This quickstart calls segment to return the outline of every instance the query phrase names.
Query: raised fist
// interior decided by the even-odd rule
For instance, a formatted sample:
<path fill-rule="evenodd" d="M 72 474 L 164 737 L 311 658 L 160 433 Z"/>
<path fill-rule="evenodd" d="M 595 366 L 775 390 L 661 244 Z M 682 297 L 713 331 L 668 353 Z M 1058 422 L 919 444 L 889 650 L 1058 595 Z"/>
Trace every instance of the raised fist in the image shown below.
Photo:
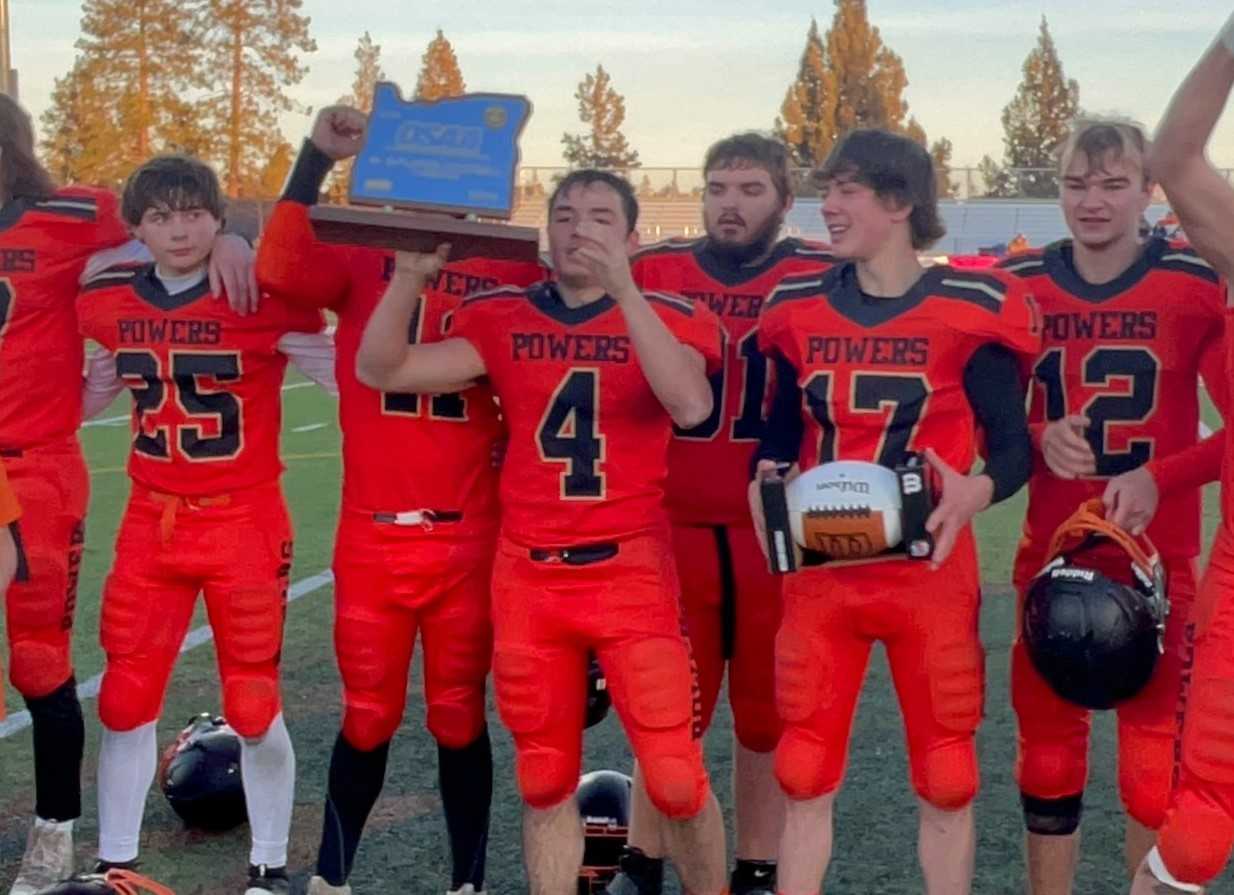
<path fill-rule="evenodd" d="M 324 107 L 318 114 L 313 126 L 310 139 L 319 150 L 336 161 L 354 156 L 358 153 L 362 145 L 367 125 L 367 116 L 362 112 L 352 107 L 341 105 Z"/>

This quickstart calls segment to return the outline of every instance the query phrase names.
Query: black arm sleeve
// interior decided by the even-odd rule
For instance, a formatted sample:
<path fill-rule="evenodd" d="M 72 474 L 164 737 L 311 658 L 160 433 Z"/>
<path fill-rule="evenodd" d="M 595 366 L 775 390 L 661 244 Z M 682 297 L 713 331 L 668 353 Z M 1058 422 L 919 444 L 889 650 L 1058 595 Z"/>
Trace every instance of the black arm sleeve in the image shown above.
<path fill-rule="evenodd" d="M 965 368 L 963 382 L 966 395 L 985 436 L 987 455 L 984 472 L 994 483 L 992 502 L 997 503 L 1015 494 L 1027 481 L 1031 470 L 1032 458 L 1025 403 L 1025 391 L 1014 355 L 1002 345 L 988 344 L 975 351 Z"/>
<path fill-rule="evenodd" d="M 311 140 L 306 139 L 303 143 L 282 196 L 283 200 L 290 200 L 304 205 L 311 206 L 317 203 L 323 183 L 334 165 L 334 161 L 314 145 Z"/>
<path fill-rule="evenodd" d="M 759 447 L 752 460 L 751 475 L 760 460 L 772 460 L 778 463 L 794 463 L 798 458 L 804 431 L 802 416 L 802 393 L 797 384 L 797 371 L 777 353 L 774 357 L 776 381 L 776 389 L 769 418 L 764 428 Z"/>

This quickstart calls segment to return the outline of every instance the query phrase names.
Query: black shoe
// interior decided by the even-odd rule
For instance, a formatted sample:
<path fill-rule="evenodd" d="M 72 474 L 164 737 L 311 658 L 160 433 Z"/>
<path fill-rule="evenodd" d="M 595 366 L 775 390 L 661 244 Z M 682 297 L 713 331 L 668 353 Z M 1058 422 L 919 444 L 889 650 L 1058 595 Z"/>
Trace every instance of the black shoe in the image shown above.
<path fill-rule="evenodd" d="M 619 871 L 610 882 L 606 890 L 607 895 L 658 895 L 662 892 L 664 861 L 659 858 L 650 858 L 636 847 L 624 846 L 619 861 Z"/>
<path fill-rule="evenodd" d="M 285 866 L 277 867 L 270 867 L 266 865 L 250 865 L 248 871 L 248 880 L 244 895 L 262 895 L 262 893 L 276 893 L 276 895 L 289 895 L 291 888 L 290 881 Z"/>

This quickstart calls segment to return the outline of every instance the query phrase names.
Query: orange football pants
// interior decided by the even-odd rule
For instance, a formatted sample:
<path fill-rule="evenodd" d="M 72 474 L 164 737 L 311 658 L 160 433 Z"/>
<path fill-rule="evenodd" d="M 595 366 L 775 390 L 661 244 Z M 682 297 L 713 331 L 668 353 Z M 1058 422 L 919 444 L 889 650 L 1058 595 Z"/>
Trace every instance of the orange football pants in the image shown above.
<path fill-rule="evenodd" d="M 1175 749 L 1179 687 L 1187 648 L 1184 636 L 1197 595 L 1195 560 L 1179 559 L 1165 562 L 1170 611 L 1167 621 L 1164 651 L 1145 690 L 1117 707 L 1119 788 L 1121 800 L 1129 816 L 1150 829 L 1158 829 L 1164 818 L 1175 769 Z M 1047 560 L 1046 545 L 1022 545 L 1017 555 L 1013 580 L 1017 592 L 1016 637 L 1011 650 L 1011 694 L 1018 725 L 1018 750 L 1015 776 L 1022 793 L 1043 801 L 1081 796 L 1087 780 L 1091 711 L 1059 697 L 1034 667 L 1021 636 L 1023 605 L 1028 585 Z M 1089 559 L 1099 570 L 1108 563 L 1098 554 Z"/>
<path fill-rule="evenodd" d="M 340 518 L 334 557 L 336 615 L 334 638 L 344 689 L 344 736 L 354 748 L 368 752 L 389 741 L 400 725 L 405 709 L 409 667 L 418 630 L 422 639 L 424 686 L 428 728 L 438 743 L 450 749 L 462 748 L 478 738 L 485 724 L 485 693 L 492 652 L 490 588 L 495 536 L 455 538 L 448 522 L 435 522 L 431 529 L 375 520 L 373 513 L 344 507 Z"/>
<path fill-rule="evenodd" d="M 278 482 L 208 498 L 185 498 L 156 492 L 135 483 L 117 538 L 114 564 L 105 584 L 101 612 L 101 642 L 107 658 L 99 699 L 99 719 L 112 731 L 130 730 L 159 718 L 172 669 L 186 635 L 198 594 L 203 592 L 214 637 L 222 690 L 223 711 L 230 725 L 244 738 L 262 737 L 281 708 L 279 665 L 292 552 L 292 529 Z"/>
<path fill-rule="evenodd" d="M 79 444 L 75 438 L 29 451 L 11 452 L 2 457 L 12 490 L 26 511 L 20 527 L 28 572 L 26 581 L 12 583 L 4 594 L 11 683 L 28 700 L 50 695 L 72 676 L 71 636 L 77 596 L 77 585 L 84 543 L 84 521 L 89 495 L 89 477 Z"/>
<path fill-rule="evenodd" d="M 1158 838 L 1159 851 L 1168 870 L 1180 881 L 1203 884 L 1215 878 L 1226 864 L 1234 841 L 1234 534 L 1227 519 L 1217 534 L 1191 619 L 1183 631 L 1181 685 L 1178 711 L 1182 718 L 1179 774 Z"/>
<path fill-rule="evenodd" d="M 727 663 L 729 684 L 728 695 L 733 714 L 735 736 L 745 748 L 762 753 L 772 752 L 780 738 L 781 724 L 773 699 L 775 675 L 775 639 L 782 616 L 781 577 L 770 574 L 753 526 L 674 526 L 672 532 L 674 554 L 682 588 L 682 603 L 693 656 L 698 670 L 703 730 L 710 726 Z"/>
<path fill-rule="evenodd" d="M 572 796 L 580 773 L 589 649 L 597 653 L 612 701 L 645 778 L 648 795 L 659 810 L 671 818 L 690 818 L 702 811 L 710 789 L 701 750 L 696 677 L 681 619 L 677 578 L 666 534 L 638 536 L 613 545 L 588 545 L 576 551 L 536 550 L 499 538 L 492 588 L 495 632 L 494 679 L 499 711 L 515 742 L 519 788 L 525 802 L 535 808 L 549 808 Z M 587 551 L 604 557 L 580 562 Z"/>
<path fill-rule="evenodd" d="M 921 798 L 942 810 L 958 810 L 974 799 L 979 781 L 974 736 L 982 716 L 984 692 L 984 652 L 977 632 L 980 598 L 976 557 L 971 531 L 964 532 L 947 561 L 935 572 L 927 563 L 901 559 L 849 565 L 828 565 L 799 571 L 784 578 L 784 618 L 776 642 L 776 701 L 785 729 L 776 750 L 776 774 L 785 793 L 794 800 L 813 799 L 838 790 L 845 771 L 852 722 L 873 643 L 884 643 L 905 726 L 912 787 Z"/>

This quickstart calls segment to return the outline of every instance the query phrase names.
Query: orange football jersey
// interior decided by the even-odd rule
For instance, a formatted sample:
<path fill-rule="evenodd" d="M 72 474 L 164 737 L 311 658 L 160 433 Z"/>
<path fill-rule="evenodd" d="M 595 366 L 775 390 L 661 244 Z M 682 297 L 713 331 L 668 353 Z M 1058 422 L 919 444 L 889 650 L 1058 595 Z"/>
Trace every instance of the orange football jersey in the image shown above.
<path fill-rule="evenodd" d="M 277 204 L 258 251 L 258 278 L 262 285 L 291 302 L 332 309 L 338 316 L 336 335 L 336 377 L 340 391 L 339 414 L 343 440 L 343 499 L 348 506 L 371 512 L 397 512 L 428 509 L 464 512 L 458 531 L 491 529 L 497 518 L 497 473 L 493 463 L 494 446 L 502 434 L 500 417 L 487 383 L 454 395 L 424 396 L 377 392 L 356 378 L 356 358 L 365 325 L 384 293 L 394 269 L 394 253 L 377 249 L 324 244 L 314 238 L 306 206 L 286 199 Z M 539 264 L 470 259 L 446 265 L 420 303 L 408 334 L 410 343 L 440 340 L 444 318 L 468 294 L 506 284 L 525 286 L 545 277 Z"/>
<path fill-rule="evenodd" d="M 792 238 L 779 241 L 768 258 L 756 265 L 737 265 L 711 249 L 705 238 L 692 241 L 669 241 L 652 246 L 634 256 L 631 270 L 640 288 L 677 294 L 703 304 L 721 319 L 725 337 L 723 368 L 711 377 L 715 404 L 711 417 L 703 425 L 687 430 L 675 427 L 669 449 L 668 506 L 674 523 L 688 525 L 730 525 L 750 523 L 746 493 L 751 455 L 757 446 L 769 406 L 772 384 L 766 359 L 758 349 L 755 330 L 759 314 L 768 295 L 786 276 L 821 273 L 836 261 L 822 246 Z"/>
<path fill-rule="evenodd" d="M 90 279 L 77 301 L 81 332 L 114 355 L 117 372 L 133 396 L 133 439 L 128 468 L 133 480 L 151 489 L 180 496 L 197 497 L 223 494 L 276 480 L 283 469 L 279 458 L 281 395 L 287 359 L 276 347 L 287 332 L 317 332 L 324 326 L 320 311 L 294 308 L 267 296 L 256 314 L 240 316 L 211 294 L 208 282 L 170 296 L 150 266 L 112 268 Z"/>
<path fill-rule="evenodd" d="M 1024 285 L 1005 275 L 964 271 L 945 266 L 930 267 L 903 297 L 875 299 L 862 294 L 853 264 L 843 264 L 818 277 L 796 277 L 785 281 L 770 297 L 759 324 L 759 344 L 768 355 L 779 355 L 795 370 L 802 393 L 804 434 L 798 459 L 802 470 L 833 460 L 860 460 L 892 467 L 903 464 L 906 454 L 930 447 L 961 473 L 970 470 L 976 457 L 977 421 L 964 389 L 964 370 L 976 350 L 992 342 L 1018 353 L 1037 353 L 1040 343 L 1036 313 Z"/>
<path fill-rule="evenodd" d="M 667 527 L 663 501 L 672 419 L 654 394 L 641 369 L 621 310 L 610 296 L 577 308 L 566 307 L 554 283 L 543 283 L 525 290 L 505 289 L 468 298 L 454 315 L 450 334 L 469 340 L 483 359 L 510 433 L 501 486 L 503 536 L 526 546 L 557 547 L 618 540 Z M 647 299 L 678 340 L 702 353 L 711 372 L 721 360 L 721 327 L 709 310 L 682 298 L 648 292 Z"/>
<path fill-rule="evenodd" d="M 1169 459 L 1198 444 L 1200 376 L 1219 409 L 1227 406 L 1224 343 L 1224 291 L 1214 270 L 1186 246 L 1152 238 L 1135 264 L 1112 282 L 1096 285 L 1085 282 L 1075 269 L 1070 239 L 1007 259 L 999 265 L 1025 281 L 1043 313 L 1043 351 L 1028 364 L 1033 379 L 1029 415 L 1036 451 L 1024 531 L 1027 540 L 1044 550 L 1054 530 L 1085 500 L 1103 495 L 1107 479 L 1148 463 L 1158 480 L 1163 497 L 1148 534 L 1165 557 L 1198 556 L 1201 544 L 1201 495 L 1197 485 L 1218 478 L 1225 434 L 1219 432 L 1201 451 L 1191 450 L 1180 466 Z M 1041 454 L 1039 433 L 1045 424 L 1071 414 L 1083 414 L 1092 422 L 1086 435 L 1097 459 L 1096 477 L 1065 481 L 1049 471 Z"/>
<path fill-rule="evenodd" d="M 98 251 L 125 243 L 129 237 L 118 216 L 116 197 L 106 191 L 72 188 L 60 190 L 45 200 L 16 199 L 0 210 L 0 449 L 27 449 L 73 436 L 81 421 L 83 346 L 74 310 L 80 280 L 89 257 Z"/>

